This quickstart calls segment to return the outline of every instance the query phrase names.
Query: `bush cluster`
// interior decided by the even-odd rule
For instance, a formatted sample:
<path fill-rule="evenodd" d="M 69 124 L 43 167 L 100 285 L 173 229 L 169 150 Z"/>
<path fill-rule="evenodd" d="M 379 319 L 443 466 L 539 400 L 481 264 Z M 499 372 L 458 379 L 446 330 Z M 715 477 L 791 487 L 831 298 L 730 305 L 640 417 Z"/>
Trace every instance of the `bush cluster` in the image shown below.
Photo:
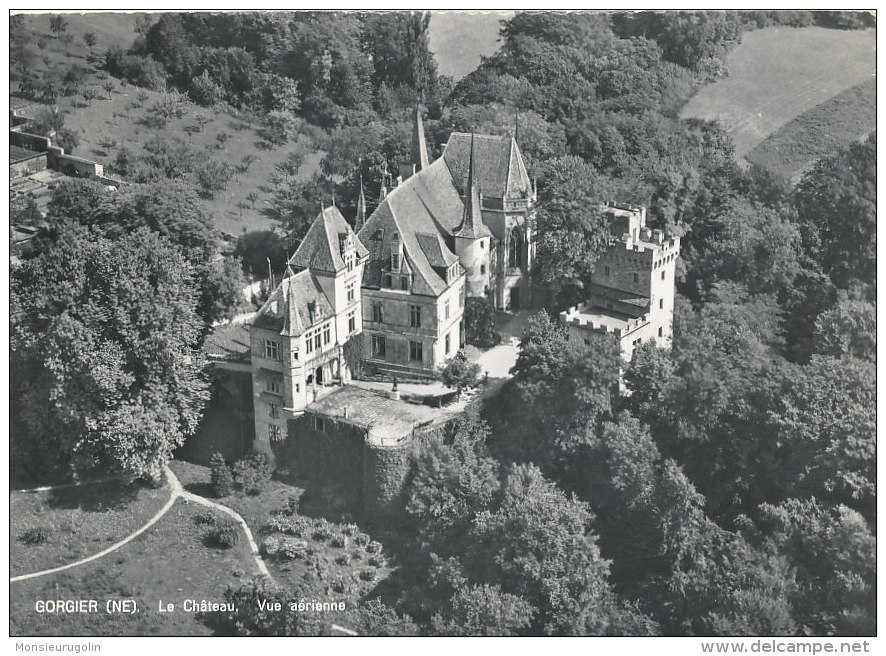
<path fill-rule="evenodd" d="M 241 527 L 234 520 L 226 520 L 216 521 L 208 536 L 209 541 L 217 547 L 226 549 L 234 547 L 239 543 L 241 535 Z"/>

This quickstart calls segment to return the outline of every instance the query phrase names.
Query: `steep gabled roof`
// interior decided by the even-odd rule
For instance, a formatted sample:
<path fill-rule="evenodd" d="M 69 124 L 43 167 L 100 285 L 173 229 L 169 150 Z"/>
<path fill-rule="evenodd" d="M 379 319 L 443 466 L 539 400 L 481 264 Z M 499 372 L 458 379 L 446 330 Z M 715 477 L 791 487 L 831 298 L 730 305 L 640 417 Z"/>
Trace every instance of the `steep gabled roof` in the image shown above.
<path fill-rule="evenodd" d="M 474 165 L 473 178 L 484 196 L 492 198 L 522 198 L 531 195 L 531 183 L 516 142 L 511 137 L 487 135 L 474 135 Z M 442 157 L 450 171 L 453 183 L 460 194 L 464 195 L 470 162 L 471 142 L 472 134 L 455 132 L 450 137 Z"/>
<path fill-rule="evenodd" d="M 345 235 L 352 230 L 337 207 L 333 206 L 322 210 L 315 219 L 298 249 L 289 261 L 290 266 L 301 269 L 310 269 L 316 272 L 334 273 L 345 268 L 345 263 L 341 255 L 341 235 Z M 360 240 L 356 238 L 356 248 L 358 257 L 365 257 L 369 253 Z"/>
<path fill-rule="evenodd" d="M 272 330 L 286 336 L 298 336 L 305 332 L 308 328 L 333 316 L 332 306 L 315 277 L 310 270 L 306 269 L 292 275 L 285 277 L 273 292 L 252 320 L 251 324 L 257 327 Z"/>
<path fill-rule="evenodd" d="M 459 261 L 457 256 L 449 250 L 438 233 L 416 233 L 415 236 L 420 248 L 425 255 L 430 265 L 436 268 L 446 268 Z"/>
<path fill-rule="evenodd" d="M 469 159 L 468 175 L 463 203 L 463 211 L 461 224 L 454 233 L 457 236 L 470 239 L 491 236 L 491 232 L 483 222 L 481 210 L 481 201 L 475 177 L 474 146 L 474 136 L 472 132 Z"/>

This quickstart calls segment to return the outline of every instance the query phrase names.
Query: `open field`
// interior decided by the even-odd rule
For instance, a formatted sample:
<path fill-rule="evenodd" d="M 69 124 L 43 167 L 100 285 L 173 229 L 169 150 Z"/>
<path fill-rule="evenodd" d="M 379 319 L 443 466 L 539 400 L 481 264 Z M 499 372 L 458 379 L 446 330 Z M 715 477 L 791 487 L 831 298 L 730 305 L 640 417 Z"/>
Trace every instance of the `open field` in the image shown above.
<path fill-rule="evenodd" d="M 776 131 L 745 156 L 746 161 L 762 167 L 795 185 L 804 172 L 819 159 L 863 138 L 876 128 L 876 80 L 870 79 L 837 95 L 799 116 Z"/>
<path fill-rule="evenodd" d="M 680 113 L 681 118 L 699 118 L 719 121 L 734 139 L 737 157 L 743 157 L 773 132 L 798 116 L 845 90 L 871 78 L 876 72 L 876 31 L 872 29 L 857 31 L 834 30 L 816 27 L 795 28 L 772 27 L 744 34 L 742 44 L 727 57 L 729 76 L 702 88 L 684 107 Z"/>
<path fill-rule="evenodd" d="M 223 550 L 206 544 L 205 538 L 208 528 L 198 520 L 208 512 L 205 507 L 180 500 L 148 531 L 119 550 L 91 563 L 52 575 L 10 584 L 10 636 L 53 636 L 210 635 L 210 630 L 191 613 L 183 612 L 184 599 L 222 601 L 225 588 L 249 580 L 256 572 L 255 563 L 244 538 L 233 548 Z M 49 599 L 92 599 L 98 602 L 98 613 L 41 614 L 36 612 L 35 601 Z M 139 611 L 133 614 L 107 614 L 105 604 L 108 599 L 134 599 Z M 175 613 L 158 613 L 160 600 L 175 604 Z"/>
<path fill-rule="evenodd" d="M 457 81 L 472 71 L 479 65 L 481 56 L 489 56 L 495 53 L 500 46 L 499 39 L 500 20 L 513 16 L 514 12 L 453 12 L 432 12 L 428 28 L 429 48 L 434 55 L 440 74 L 451 76 Z"/>
<path fill-rule="evenodd" d="M 105 482 L 51 491 L 28 493 L 10 492 L 10 575 L 15 576 L 50 569 L 85 558 L 103 550 L 141 527 L 168 501 L 170 492 L 168 488 L 127 487 L 115 482 Z M 35 535 L 37 530 L 43 530 L 46 540 L 26 545 L 27 534 Z"/>

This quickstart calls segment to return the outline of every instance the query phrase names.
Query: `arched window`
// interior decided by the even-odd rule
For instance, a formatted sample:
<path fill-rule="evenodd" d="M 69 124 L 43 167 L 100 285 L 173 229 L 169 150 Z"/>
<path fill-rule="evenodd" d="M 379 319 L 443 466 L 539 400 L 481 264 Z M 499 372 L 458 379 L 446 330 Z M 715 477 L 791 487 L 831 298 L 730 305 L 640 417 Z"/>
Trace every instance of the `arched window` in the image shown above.
<path fill-rule="evenodd" d="M 523 261 L 523 237 L 522 232 L 519 226 L 515 226 L 510 229 L 508 244 L 508 267 L 512 269 L 522 267 Z"/>

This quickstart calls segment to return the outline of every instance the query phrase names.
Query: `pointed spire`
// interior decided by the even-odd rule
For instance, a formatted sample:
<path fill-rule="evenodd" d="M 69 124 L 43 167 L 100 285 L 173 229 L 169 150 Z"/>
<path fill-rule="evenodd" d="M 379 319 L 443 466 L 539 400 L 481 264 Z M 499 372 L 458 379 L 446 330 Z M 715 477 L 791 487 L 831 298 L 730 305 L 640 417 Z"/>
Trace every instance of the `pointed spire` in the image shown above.
<path fill-rule="evenodd" d="M 380 204 L 385 200 L 387 193 L 387 189 L 385 181 L 383 181 L 381 185 L 379 199 L 379 204 Z"/>
<path fill-rule="evenodd" d="M 465 186 L 463 215 L 461 224 L 454 233 L 455 236 L 467 238 L 477 238 L 487 236 L 491 234 L 482 220 L 481 207 L 481 197 L 474 178 L 474 135 L 472 131 L 467 182 Z"/>
<path fill-rule="evenodd" d="M 335 197 L 333 193 L 332 198 L 331 206 L 334 207 L 332 208 L 336 207 L 335 202 Z"/>
<path fill-rule="evenodd" d="M 357 203 L 357 208 L 355 220 L 354 231 L 359 232 L 366 220 L 366 202 L 364 194 L 363 185 L 362 172 L 359 175 L 359 191 Z"/>
<path fill-rule="evenodd" d="M 414 119 L 412 141 L 411 156 L 412 162 L 415 166 L 416 173 L 427 168 L 429 164 L 426 143 L 421 114 L 419 109 L 416 105 Z"/>
<path fill-rule="evenodd" d="M 515 107 L 515 116 L 514 133 L 513 137 L 514 141 L 518 141 L 519 121 L 519 109 Z"/>

